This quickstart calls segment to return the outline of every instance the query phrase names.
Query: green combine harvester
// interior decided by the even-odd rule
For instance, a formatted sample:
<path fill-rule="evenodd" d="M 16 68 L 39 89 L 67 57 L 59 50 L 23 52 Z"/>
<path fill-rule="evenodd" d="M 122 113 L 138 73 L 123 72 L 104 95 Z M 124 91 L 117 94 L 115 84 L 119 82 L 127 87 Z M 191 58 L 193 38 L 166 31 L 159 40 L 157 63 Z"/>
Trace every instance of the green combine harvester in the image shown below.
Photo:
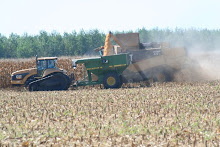
<path fill-rule="evenodd" d="M 82 59 L 76 60 L 72 60 L 73 66 L 73 68 L 77 68 L 77 64 L 82 64 L 84 65 L 87 72 L 87 75 L 84 75 L 84 80 L 80 81 L 76 81 L 74 82 L 74 86 L 83 86 L 92 85 L 103 84 L 105 88 L 119 88 L 121 87 L 123 83 L 122 78 L 122 72 L 130 65 L 132 61 L 131 56 L 127 53 L 123 54 L 122 54 L 107 56 L 103 56 L 94 58 Z M 92 74 L 93 74 L 97 77 L 94 81 L 92 78 Z"/>

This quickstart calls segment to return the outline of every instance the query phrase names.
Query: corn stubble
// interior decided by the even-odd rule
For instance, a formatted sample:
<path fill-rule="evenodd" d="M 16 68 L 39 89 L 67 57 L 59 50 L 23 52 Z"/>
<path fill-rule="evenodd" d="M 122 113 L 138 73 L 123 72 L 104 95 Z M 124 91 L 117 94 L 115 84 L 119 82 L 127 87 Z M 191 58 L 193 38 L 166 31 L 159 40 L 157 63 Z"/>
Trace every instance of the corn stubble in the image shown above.
<path fill-rule="evenodd" d="M 96 88 L 65 91 L 43 92 L 32 92 L 9 90 L 0 90 L 0 146 L 52 146 L 132 146 L 217 146 L 220 142 L 220 81 L 212 81 L 214 82 L 192 83 L 171 83 L 155 84 L 148 88 L 126 88 L 110 90 L 103 90 Z"/>

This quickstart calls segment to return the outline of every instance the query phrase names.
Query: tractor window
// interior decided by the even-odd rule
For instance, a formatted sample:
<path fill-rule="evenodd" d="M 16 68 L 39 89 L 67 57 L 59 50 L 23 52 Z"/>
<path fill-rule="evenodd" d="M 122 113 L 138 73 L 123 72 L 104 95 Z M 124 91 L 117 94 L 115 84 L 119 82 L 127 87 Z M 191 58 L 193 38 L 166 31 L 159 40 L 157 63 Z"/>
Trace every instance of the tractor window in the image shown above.
<path fill-rule="evenodd" d="M 48 68 L 56 68 L 56 60 L 48 60 Z"/>
<path fill-rule="evenodd" d="M 47 68 L 47 64 L 46 60 L 40 60 L 39 59 L 38 64 L 37 66 L 38 70 L 42 70 Z"/>

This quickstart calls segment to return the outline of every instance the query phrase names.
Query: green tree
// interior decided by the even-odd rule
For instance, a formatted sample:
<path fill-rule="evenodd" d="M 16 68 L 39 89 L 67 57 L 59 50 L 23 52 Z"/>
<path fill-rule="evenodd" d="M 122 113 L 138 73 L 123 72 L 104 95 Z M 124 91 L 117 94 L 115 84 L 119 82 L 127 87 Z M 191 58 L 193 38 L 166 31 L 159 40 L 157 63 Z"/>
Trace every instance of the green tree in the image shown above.
<path fill-rule="evenodd" d="M 64 55 L 68 55 L 66 56 L 72 55 L 76 55 L 74 54 L 77 49 L 77 41 L 76 36 L 77 38 L 77 34 L 74 30 L 71 34 L 65 33 L 64 34 L 63 39 L 64 43 L 65 51 Z"/>
<path fill-rule="evenodd" d="M 88 44 L 87 35 L 84 30 L 81 30 L 77 36 L 76 38 L 77 42 L 76 45 L 77 47 L 75 51 L 74 52 L 75 55 L 82 55 L 87 52 L 89 45 Z"/>

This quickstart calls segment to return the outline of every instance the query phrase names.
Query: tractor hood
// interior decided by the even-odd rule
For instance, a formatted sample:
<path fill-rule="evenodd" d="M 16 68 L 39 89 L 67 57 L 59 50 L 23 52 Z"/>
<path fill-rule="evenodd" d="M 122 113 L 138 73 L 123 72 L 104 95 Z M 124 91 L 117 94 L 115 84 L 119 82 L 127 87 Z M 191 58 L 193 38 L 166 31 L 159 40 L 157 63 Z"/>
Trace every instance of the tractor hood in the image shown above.
<path fill-rule="evenodd" d="M 31 69 L 26 69 L 17 71 L 12 73 L 12 75 L 14 75 L 26 73 L 37 73 L 37 69 L 35 68 L 29 68 Z"/>

